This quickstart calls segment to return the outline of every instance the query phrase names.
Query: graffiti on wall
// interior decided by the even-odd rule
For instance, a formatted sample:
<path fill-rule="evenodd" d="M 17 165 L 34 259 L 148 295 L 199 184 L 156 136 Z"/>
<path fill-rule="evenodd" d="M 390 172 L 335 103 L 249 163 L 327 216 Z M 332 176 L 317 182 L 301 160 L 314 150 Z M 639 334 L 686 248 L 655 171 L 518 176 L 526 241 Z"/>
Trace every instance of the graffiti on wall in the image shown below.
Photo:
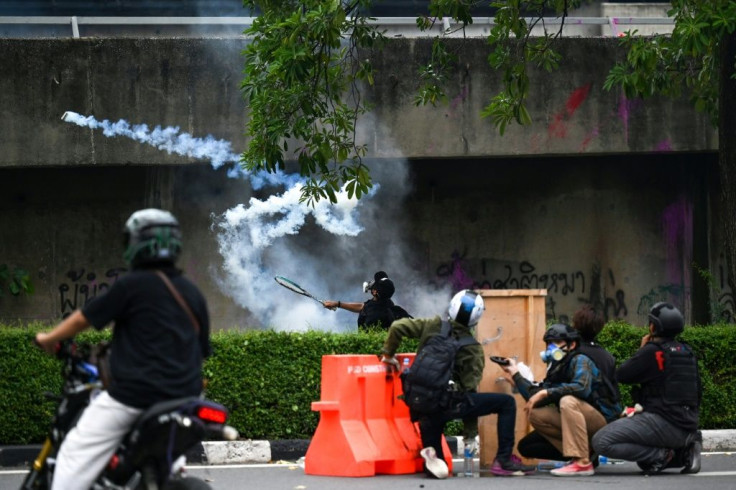
<path fill-rule="evenodd" d="M 61 283 L 58 287 L 61 312 L 62 317 L 66 317 L 77 309 L 82 307 L 90 300 L 106 290 L 117 280 L 121 273 L 125 272 L 128 269 L 122 268 L 116 268 L 108 269 L 99 280 L 98 275 L 95 271 L 87 271 L 85 267 L 68 271 L 65 276 L 69 280 Z"/>
<path fill-rule="evenodd" d="M 685 304 L 685 298 L 687 291 L 682 286 L 674 284 L 669 284 L 665 285 L 660 285 L 651 289 L 641 297 L 636 311 L 641 315 L 647 315 L 652 306 L 658 302 L 665 300 L 677 305 Z"/>
<path fill-rule="evenodd" d="M 442 281 L 449 282 L 454 290 L 467 289 L 547 289 L 546 314 L 548 319 L 569 323 L 576 305 L 587 303 L 591 304 L 604 314 L 606 321 L 617 319 L 635 320 L 630 315 L 645 315 L 654 303 L 665 300 L 682 304 L 689 292 L 682 285 L 672 284 L 656 285 L 638 299 L 636 310 L 629 309 L 625 288 L 617 282 L 615 271 L 610 268 L 603 269 L 599 263 L 592 264 L 587 272 L 582 267 L 566 271 L 542 271 L 530 261 L 523 261 L 516 263 L 504 263 L 491 259 L 480 259 L 480 263 L 474 267 L 469 266 L 471 260 L 466 258 L 467 251 L 460 252 L 456 250 L 452 253 L 449 261 L 441 264 L 436 269 L 436 277 Z M 729 298 L 733 306 L 733 295 Z M 479 261 L 473 260 L 474 265 Z"/>
<path fill-rule="evenodd" d="M 725 264 L 725 259 L 722 254 L 720 263 L 716 265 L 714 274 L 708 271 L 699 270 L 701 274 L 708 283 L 711 298 L 710 301 L 710 311 L 713 321 L 722 321 L 728 323 L 736 323 L 736 299 L 733 292 L 729 286 L 728 275 Z"/>

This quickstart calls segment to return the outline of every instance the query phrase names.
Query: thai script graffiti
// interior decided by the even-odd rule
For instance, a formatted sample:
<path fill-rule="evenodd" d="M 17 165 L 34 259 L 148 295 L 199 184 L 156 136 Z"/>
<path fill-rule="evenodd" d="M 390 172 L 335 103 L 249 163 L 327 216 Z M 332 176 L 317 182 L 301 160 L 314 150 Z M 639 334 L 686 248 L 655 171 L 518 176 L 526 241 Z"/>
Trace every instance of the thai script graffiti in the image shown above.
<path fill-rule="evenodd" d="M 584 293 L 586 289 L 585 276 L 583 271 L 547 273 L 537 273 L 534 265 L 527 261 L 523 261 L 518 264 L 518 270 L 514 270 L 514 266 L 507 264 L 502 266 L 502 271 L 497 279 L 491 280 L 486 278 L 474 280 L 471 275 L 466 272 L 464 262 L 465 252 L 461 253 L 454 251 L 451 256 L 451 262 L 440 265 L 436 270 L 436 275 L 441 278 L 446 278 L 450 280 L 455 290 L 470 288 L 491 289 L 547 289 L 548 294 L 555 293 L 566 295 L 577 292 Z M 485 260 L 481 267 L 485 270 Z"/>
<path fill-rule="evenodd" d="M 121 273 L 125 272 L 128 269 L 122 268 L 116 268 L 108 269 L 104 274 L 104 280 L 98 280 L 97 275 L 94 271 L 87 271 L 83 268 L 68 271 L 65 276 L 70 280 L 60 284 L 58 288 L 60 297 L 60 304 L 62 317 L 66 317 L 78 308 L 82 307 L 90 300 L 103 292 L 109 288 L 111 284 L 115 282 Z"/>
<path fill-rule="evenodd" d="M 585 293 L 585 277 L 583 271 L 577 271 L 569 273 L 562 272 L 547 274 L 537 274 L 536 269 L 530 262 L 524 261 L 519 264 L 518 269 L 519 276 L 515 276 L 515 272 L 510 265 L 504 265 L 505 277 L 493 281 L 492 286 L 493 289 L 547 289 L 548 294 L 559 293 L 566 295 L 576 292 L 576 283 L 581 293 Z"/>
<path fill-rule="evenodd" d="M 609 268 L 603 269 L 599 263 L 592 263 L 589 275 L 581 270 L 541 272 L 530 260 L 512 263 L 487 258 L 477 259 L 467 258 L 467 250 L 460 252 L 456 250 L 451 253 L 450 261 L 439 265 L 436 269 L 436 276 L 444 281 L 450 282 L 454 290 L 468 289 L 546 289 L 545 306 L 547 320 L 568 322 L 573 311 L 560 311 L 561 300 L 570 309 L 570 299 L 580 304 L 587 302 L 603 313 L 606 320 L 629 318 L 630 311 L 627 304 L 626 291 L 618 285 L 614 271 Z M 708 280 L 711 293 L 711 321 L 736 322 L 736 297 L 729 287 L 727 273 L 723 265 L 719 264 L 712 273 L 708 273 Z M 667 301 L 680 305 L 687 305 L 692 291 L 690 287 L 682 284 L 668 283 L 655 285 L 640 297 L 634 315 L 646 317 L 651 307 L 659 301 Z"/>
<path fill-rule="evenodd" d="M 596 263 L 592 264 L 590 280 L 582 270 L 550 272 L 541 272 L 529 261 L 522 261 L 516 264 L 501 264 L 490 259 L 480 260 L 482 279 L 474 279 L 472 275 L 466 271 L 467 265 L 466 252 L 453 251 L 450 262 L 441 264 L 436 270 L 436 275 L 451 282 L 454 290 L 469 288 L 492 289 L 546 289 L 545 308 L 548 320 L 569 321 L 569 314 L 556 311 L 557 301 L 555 297 L 578 296 L 574 299 L 580 303 L 590 303 L 603 311 L 606 320 L 625 317 L 629 314 L 624 291 L 617 287 L 614 272 L 609 268 L 604 280 L 600 265 Z M 486 271 L 488 263 L 496 263 L 494 276 L 489 278 Z"/>

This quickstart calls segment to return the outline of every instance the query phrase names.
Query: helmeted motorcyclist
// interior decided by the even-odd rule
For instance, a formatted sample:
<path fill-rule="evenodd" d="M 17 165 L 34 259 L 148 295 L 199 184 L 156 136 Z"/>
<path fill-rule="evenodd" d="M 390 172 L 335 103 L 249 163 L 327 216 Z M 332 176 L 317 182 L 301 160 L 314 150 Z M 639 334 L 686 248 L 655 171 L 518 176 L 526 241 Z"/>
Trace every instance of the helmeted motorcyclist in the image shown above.
<path fill-rule="evenodd" d="M 120 278 L 102 295 L 95 297 L 48 332 L 36 334 L 36 343 L 50 353 L 59 341 L 72 337 L 89 327 L 100 329 L 114 321 L 110 359 L 111 385 L 93 400 L 63 442 L 57 457 L 52 490 L 89 489 L 132 424 L 145 409 L 160 401 L 199 395 L 202 390 L 201 361 L 210 354 L 208 311 L 206 301 L 198 288 L 174 266 L 183 246 L 179 224 L 171 212 L 150 208 L 134 212 L 124 225 L 124 258 L 131 271 Z M 177 301 L 157 270 L 164 274 L 192 312 L 192 318 Z"/>
<path fill-rule="evenodd" d="M 649 333 L 642 338 L 640 349 L 617 369 L 616 375 L 618 382 L 639 385 L 632 392 L 632 398 L 643 408 L 631 416 L 619 419 L 600 431 L 593 439 L 594 449 L 601 455 L 637 462 L 646 474 L 656 474 L 667 468 L 682 468 L 681 473 L 697 473 L 700 469 L 700 456 L 702 437 L 698 430 L 699 408 L 701 396 L 701 385 L 695 356 L 689 346 L 674 339 L 684 330 L 684 318 L 678 309 L 669 303 L 661 302 L 654 305 L 649 312 Z"/>

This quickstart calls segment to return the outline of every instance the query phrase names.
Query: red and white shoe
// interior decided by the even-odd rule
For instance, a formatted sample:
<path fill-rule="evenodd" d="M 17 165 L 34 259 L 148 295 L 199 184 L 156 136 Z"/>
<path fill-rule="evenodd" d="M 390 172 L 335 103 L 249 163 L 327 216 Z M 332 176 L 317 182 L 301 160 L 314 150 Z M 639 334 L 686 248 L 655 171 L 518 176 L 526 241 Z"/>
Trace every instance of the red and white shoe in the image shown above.
<path fill-rule="evenodd" d="M 595 471 L 592 463 L 586 465 L 582 465 L 575 461 L 574 461 L 562 467 L 551 470 L 550 473 L 555 476 L 589 476 L 594 475 Z"/>

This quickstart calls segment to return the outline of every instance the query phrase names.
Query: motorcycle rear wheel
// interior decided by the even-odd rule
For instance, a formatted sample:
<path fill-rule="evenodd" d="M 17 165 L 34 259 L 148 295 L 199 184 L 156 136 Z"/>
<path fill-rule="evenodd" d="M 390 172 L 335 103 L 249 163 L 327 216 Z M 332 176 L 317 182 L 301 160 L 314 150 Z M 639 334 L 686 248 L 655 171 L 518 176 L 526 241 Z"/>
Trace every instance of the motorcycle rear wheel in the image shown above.
<path fill-rule="evenodd" d="M 187 477 L 183 478 L 178 478 L 170 480 L 164 485 L 164 490 L 211 490 L 211 487 L 207 483 L 200 479 L 195 477 Z"/>

